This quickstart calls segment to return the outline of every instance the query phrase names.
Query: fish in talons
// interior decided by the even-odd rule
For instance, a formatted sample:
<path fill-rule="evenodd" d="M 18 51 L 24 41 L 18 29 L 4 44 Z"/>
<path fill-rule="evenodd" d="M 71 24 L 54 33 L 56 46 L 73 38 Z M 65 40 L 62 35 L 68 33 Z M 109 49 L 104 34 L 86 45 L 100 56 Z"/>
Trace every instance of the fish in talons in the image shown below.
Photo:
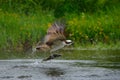
<path fill-rule="evenodd" d="M 63 56 L 60 54 L 51 54 L 50 56 L 42 60 L 42 61 L 46 61 L 57 58 L 58 57 Z"/>

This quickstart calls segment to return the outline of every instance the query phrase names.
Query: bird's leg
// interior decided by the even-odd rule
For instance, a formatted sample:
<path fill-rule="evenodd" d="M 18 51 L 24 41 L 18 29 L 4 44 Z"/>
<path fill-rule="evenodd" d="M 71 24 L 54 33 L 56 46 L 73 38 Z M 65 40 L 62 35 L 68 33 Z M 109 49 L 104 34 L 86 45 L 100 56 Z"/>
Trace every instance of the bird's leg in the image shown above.
<path fill-rule="evenodd" d="M 44 59 L 43 60 L 43 61 L 47 61 L 58 57 L 63 56 L 60 54 L 51 54 L 50 56 Z"/>

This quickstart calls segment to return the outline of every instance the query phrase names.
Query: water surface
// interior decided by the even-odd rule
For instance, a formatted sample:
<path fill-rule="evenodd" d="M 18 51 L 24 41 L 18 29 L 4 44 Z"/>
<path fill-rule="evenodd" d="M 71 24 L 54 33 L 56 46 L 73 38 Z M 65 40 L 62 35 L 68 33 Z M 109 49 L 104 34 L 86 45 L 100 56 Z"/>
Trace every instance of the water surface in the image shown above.
<path fill-rule="evenodd" d="M 120 80 L 120 55 L 119 50 L 81 50 L 83 51 L 78 50 L 72 51 L 62 51 L 64 52 L 60 53 L 64 55 L 60 58 L 45 62 L 40 62 L 43 60 L 38 58 L 43 58 L 41 57 L 37 57 L 37 59 L 36 60 L 34 56 L 34 59 L 11 59 L 1 59 L 0 62 L 0 80 Z M 39 56 L 41 55 L 37 55 Z"/>

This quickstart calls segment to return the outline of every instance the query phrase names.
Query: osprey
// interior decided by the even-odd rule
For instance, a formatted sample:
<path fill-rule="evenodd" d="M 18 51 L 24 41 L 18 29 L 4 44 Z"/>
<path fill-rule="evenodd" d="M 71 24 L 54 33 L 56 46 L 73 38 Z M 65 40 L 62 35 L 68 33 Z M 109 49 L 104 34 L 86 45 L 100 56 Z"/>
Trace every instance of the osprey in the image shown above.
<path fill-rule="evenodd" d="M 72 44 L 72 41 L 70 40 L 66 40 L 66 38 L 64 34 L 65 25 L 59 22 L 56 22 L 52 24 L 51 27 L 48 28 L 47 33 L 44 38 L 43 42 L 35 47 L 33 51 L 33 52 L 37 50 L 44 51 L 49 51 L 51 53 L 64 47 L 64 46 L 68 46 Z M 42 60 L 45 61 L 56 58 L 57 57 L 62 56 L 59 54 L 52 54 L 47 58 Z"/>

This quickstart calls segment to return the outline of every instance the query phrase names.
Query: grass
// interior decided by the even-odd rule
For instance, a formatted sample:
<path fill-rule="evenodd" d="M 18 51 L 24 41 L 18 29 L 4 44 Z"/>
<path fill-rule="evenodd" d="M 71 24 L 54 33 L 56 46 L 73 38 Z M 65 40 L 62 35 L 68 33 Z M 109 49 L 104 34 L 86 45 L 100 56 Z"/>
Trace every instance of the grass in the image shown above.
<path fill-rule="evenodd" d="M 69 21 L 68 22 L 70 27 L 68 28 L 68 32 L 71 33 L 70 36 L 73 39 L 77 41 L 81 41 L 79 42 L 84 43 L 90 42 L 92 43 L 95 42 L 95 43 L 100 41 L 101 42 L 106 43 L 110 43 L 111 41 L 116 42 L 114 41 L 119 41 L 120 37 L 120 23 L 119 25 L 120 19 L 119 21 L 120 16 L 120 12 L 117 11 L 120 10 L 120 8 L 113 8 L 110 10 L 102 12 L 104 11 L 102 11 L 92 14 L 82 13 L 81 15 L 75 16 L 77 15 L 67 16 L 69 17 Z"/>
<path fill-rule="evenodd" d="M 28 44 L 30 45 L 28 46 L 33 45 L 43 37 L 43 36 L 46 32 L 46 30 L 49 26 L 51 21 L 53 21 L 54 17 L 50 14 L 44 14 L 46 15 L 42 14 L 43 15 L 38 14 L 30 16 L 22 15 L 14 13 L 6 13 L 0 12 L 0 33 L 1 31 L 0 35 L 1 39 L 0 37 L 0 48 L 13 48 L 18 47 L 16 48 L 22 47 L 27 44 Z"/>
<path fill-rule="evenodd" d="M 79 47 L 80 46 L 95 47 L 97 45 L 103 47 L 105 43 L 106 44 L 115 47 L 113 46 L 118 44 L 120 40 L 120 11 L 120 7 L 114 7 L 105 11 L 100 10 L 100 11 L 93 13 L 84 13 L 84 12 L 80 14 L 79 15 L 74 13 L 69 14 L 65 13 L 67 14 L 64 16 L 65 20 L 66 18 L 67 24 L 66 34 L 68 38 L 73 40 L 75 43 L 76 41 L 75 46 Z M 5 12 L 1 10 L 0 13 L 0 50 L 3 51 L 7 50 L 8 51 L 22 51 L 26 50 L 30 48 L 38 42 L 45 34 L 48 27 L 56 20 L 52 11 L 50 12 L 38 12 L 35 14 L 28 15 L 16 13 L 14 12 Z M 119 43 L 118 46 L 115 48 L 119 48 Z M 96 45 L 94 46 L 92 45 Z"/>

